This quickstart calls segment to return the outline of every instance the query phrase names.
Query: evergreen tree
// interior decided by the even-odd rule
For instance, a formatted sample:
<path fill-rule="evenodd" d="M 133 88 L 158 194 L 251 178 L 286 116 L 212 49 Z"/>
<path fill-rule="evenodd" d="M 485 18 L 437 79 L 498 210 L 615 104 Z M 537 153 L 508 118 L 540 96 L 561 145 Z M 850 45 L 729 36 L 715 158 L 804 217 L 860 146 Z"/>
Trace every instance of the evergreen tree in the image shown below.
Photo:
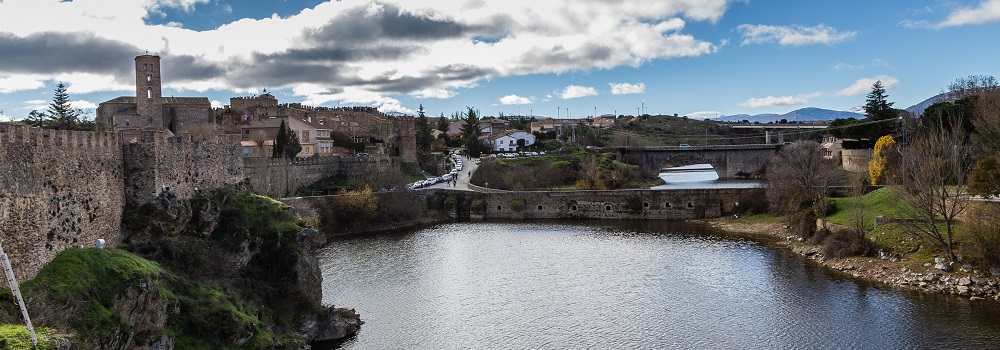
<path fill-rule="evenodd" d="M 444 114 L 445 113 L 441 113 L 436 126 L 437 130 L 441 131 L 442 132 L 447 133 L 447 132 L 449 128 L 449 123 L 447 119 Z"/>
<path fill-rule="evenodd" d="M 882 120 L 896 118 L 898 115 L 897 111 L 892 107 L 894 103 L 888 101 L 888 94 L 881 81 L 876 81 L 872 87 L 872 91 L 867 95 L 867 99 L 864 108 L 865 113 L 869 120 Z"/>
<path fill-rule="evenodd" d="M 280 125 L 276 136 L 273 142 L 272 157 L 276 159 L 285 156 L 285 145 L 289 137 L 288 134 L 288 130 L 283 119 Z"/>
<path fill-rule="evenodd" d="M 426 153 L 430 153 L 431 144 L 433 140 L 428 119 L 421 104 L 418 110 L 418 116 L 415 121 L 416 143 L 418 152 Z"/>
<path fill-rule="evenodd" d="M 284 156 L 288 159 L 295 159 L 300 152 L 302 151 L 302 147 L 295 131 L 289 129 L 287 135 L 286 142 L 283 148 Z"/>
<path fill-rule="evenodd" d="M 476 111 L 472 107 L 468 107 L 465 119 L 465 124 L 462 131 L 463 133 L 463 142 L 467 152 L 470 157 L 476 158 L 480 156 L 482 152 L 482 145 L 479 139 L 481 132 L 479 125 L 479 119 Z"/>
<path fill-rule="evenodd" d="M 52 102 L 48 106 L 47 114 L 49 127 L 62 130 L 74 130 L 78 128 L 80 123 L 80 112 L 72 107 L 66 84 L 59 82 L 55 90 Z"/>

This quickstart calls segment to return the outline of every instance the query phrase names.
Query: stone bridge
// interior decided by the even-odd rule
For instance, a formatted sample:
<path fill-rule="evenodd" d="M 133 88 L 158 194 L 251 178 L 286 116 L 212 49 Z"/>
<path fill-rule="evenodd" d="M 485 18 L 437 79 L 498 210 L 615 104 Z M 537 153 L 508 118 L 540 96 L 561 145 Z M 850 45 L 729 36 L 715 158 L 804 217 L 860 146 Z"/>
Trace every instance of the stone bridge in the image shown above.
<path fill-rule="evenodd" d="M 613 147 L 607 149 L 616 151 L 622 160 L 628 163 L 639 165 L 645 174 L 657 174 L 662 168 L 685 166 L 697 164 L 711 164 L 716 170 L 721 179 L 729 179 L 753 177 L 760 177 L 765 171 L 768 160 L 783 147 L 779 144 L 765 144 L 761 145 L 733 145 L 680 147 L 674 146 L 640 147 Z"/>

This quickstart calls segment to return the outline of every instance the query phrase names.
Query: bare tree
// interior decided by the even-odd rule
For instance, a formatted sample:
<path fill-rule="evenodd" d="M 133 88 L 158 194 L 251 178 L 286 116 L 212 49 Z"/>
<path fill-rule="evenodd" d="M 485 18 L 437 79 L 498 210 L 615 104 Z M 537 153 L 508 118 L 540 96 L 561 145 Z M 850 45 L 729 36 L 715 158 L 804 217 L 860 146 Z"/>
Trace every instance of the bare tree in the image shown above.
<path fill-rule="evenodd" d="M 960 99 L 981 94 L 987 92 L 996 91 L 1000 90 L 1000 83 L 994 76 L 986 75 L 971 75 L 967 77 L 957 79 L 949 85 L 947 93 L 951 99 Z"/>
<path fill-rule="evenodd" d="M 767 169 L 767 197 L 772 210 L 782 214 L 797 214 L 806 212 L 813 215 L 805 216 L 813 218 L 824 216 L 827 208 L 827 195 L 829 187 L 836 182 L 840 173 L 833 162 L 824 158 L 824 153 L 819 144 L 813 141 L 799 141 L 786 146 L 769 161 Z"/>
<path fill-rule="evenodd" d="M 965 130 L 959 126 L 960 120 L 953 119 L 944 121 L 950 125 L 923 130 L 905 147 L 900 147 L 900 167 L 896 178 L 900 185 L 902 203 L 912 216 L 903 222 L 910 234 L 933 241 L 939 245 L 953 261 L 957 258 L 954 249 L 954 236 L 957 218 L 967 209 L 965 182 L 970 166 L 970 147 L 965 142 Z"/>

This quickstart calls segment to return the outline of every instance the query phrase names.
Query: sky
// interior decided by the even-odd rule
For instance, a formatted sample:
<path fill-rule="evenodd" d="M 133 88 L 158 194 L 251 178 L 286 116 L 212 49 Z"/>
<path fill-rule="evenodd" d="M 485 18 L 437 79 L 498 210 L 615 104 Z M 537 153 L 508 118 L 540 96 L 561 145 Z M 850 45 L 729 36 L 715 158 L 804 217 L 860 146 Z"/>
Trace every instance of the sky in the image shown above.
<path fill-rule="evenodd" d="M 882 80 L 898 108 L 905 108 L 941 92 L 954 79 L 972 74 L 1000 74 L 1000 0 L 840 0 L 836 1 L 762 0 L 379 0 L 301 1 L 165 0 L 0 0 L 0 119 L 22 119 L 33 109 L 43 109 L 57 82 L 67 82 L 74 105 L 92 116 L 99 103 L 118 96 L 134 95 L 134 56 L 147 52 L 162 56 L 163 96 L 206 96 L 217 106 L 227 105 L 230 98 L 269 91 L 282 101 L 327 106 L 375 106 L 385 112 L 412 113 L 422 104 L 430 115 L 451 114 L 471 105 L 487 115 L 506 114 L 583 117 L 595 114 L 635 114 L 642 105 L 651 114 L 678 114 L 701 118 L 735 114 L 784 113 L 804 106 L 856 111 L 874 80 Z"/>

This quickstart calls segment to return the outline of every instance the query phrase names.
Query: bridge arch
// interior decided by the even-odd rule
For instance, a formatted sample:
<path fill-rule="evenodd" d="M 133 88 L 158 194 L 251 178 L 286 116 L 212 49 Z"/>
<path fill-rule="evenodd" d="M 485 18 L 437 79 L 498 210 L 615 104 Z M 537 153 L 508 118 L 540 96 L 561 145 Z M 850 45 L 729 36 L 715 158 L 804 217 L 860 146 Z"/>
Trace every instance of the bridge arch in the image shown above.
<path fill-rule="evenodd" d="M 643 172 L 648 175 L 658 174 L 662 168 L 687 166 L 698 164 L 711 164 L 721 179 L 762 178 L 766 172 L 766 166 L 771 157 L 780 150 L 781 145 L 734 145 L 730 146 L 661 147 L 622 147 L 614 149 L 619 153 L 619 158 L 628 163 L 639 165 Z"/>

